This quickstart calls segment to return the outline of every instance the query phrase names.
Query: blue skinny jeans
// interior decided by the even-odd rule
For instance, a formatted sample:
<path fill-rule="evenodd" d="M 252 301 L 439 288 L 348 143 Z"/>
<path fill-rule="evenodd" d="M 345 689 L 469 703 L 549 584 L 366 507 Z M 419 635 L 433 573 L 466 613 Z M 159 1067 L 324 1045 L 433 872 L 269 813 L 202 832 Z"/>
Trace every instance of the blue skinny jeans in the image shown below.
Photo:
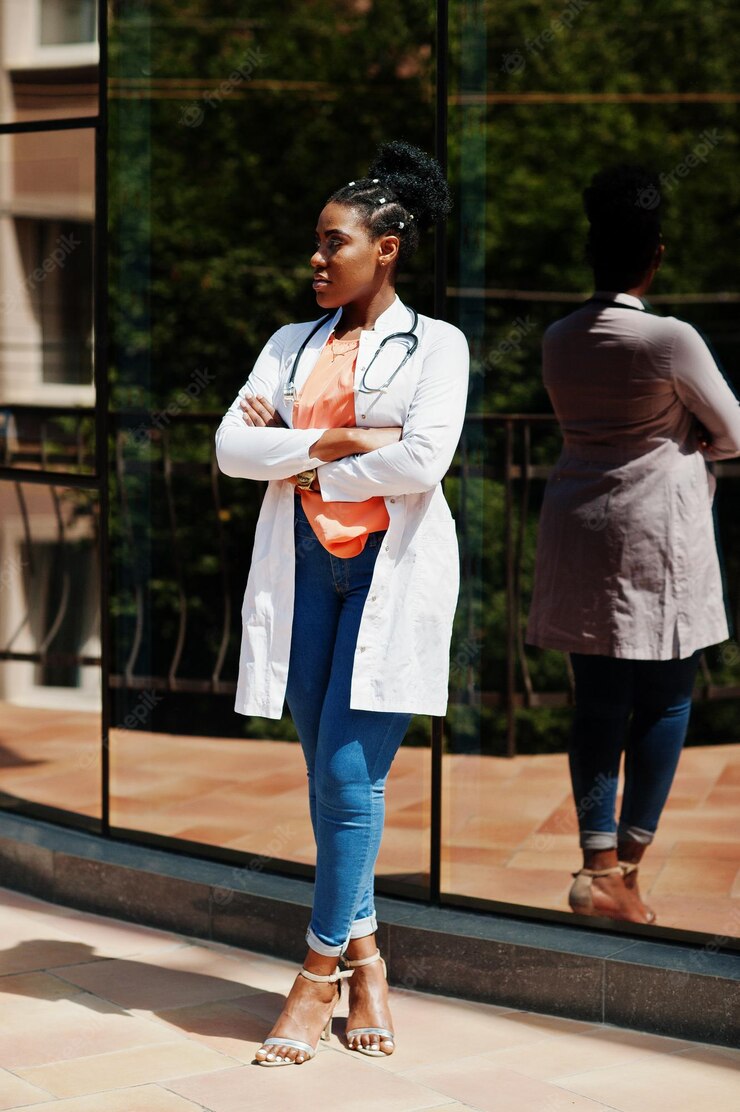
<path fill-rule="evenodd" d="M 300 495 L 296 492 L 294 516 L 295 544 L 295 599 L 286 700 L 300 740 L 307 767 L 310 812 L 317 849 L 314 901 L 306 939 L 311 949 L 328 956 L 343 954 L 350 940 L 374 933 L 377 927 L 374 902 L 374 870 L 383 831 L 385 807 L 384 789 L 390 767 L 413 715 L 350 709 L 351 674 L 360 620 L 384 530 L 371 533 L 361 554 L 346 559 L 333 556 L 319 543 L 302 508 Z"/>
<path fill-rule="evenodd" d="M 611 849 L 628 839 L 648 845 L 653 839 L 674 778 L 688 727 L 694 682 L 702 649 L 687 658 L 661 661 L 629 659 L 570 653 L 575 679 L 575 709 L 568 754 L 573 793 L 578 817 L 580 847 L 591 850 Z M 618 826 L 614 817 L 621 753 L 625 754 L 623 795 Z"/>

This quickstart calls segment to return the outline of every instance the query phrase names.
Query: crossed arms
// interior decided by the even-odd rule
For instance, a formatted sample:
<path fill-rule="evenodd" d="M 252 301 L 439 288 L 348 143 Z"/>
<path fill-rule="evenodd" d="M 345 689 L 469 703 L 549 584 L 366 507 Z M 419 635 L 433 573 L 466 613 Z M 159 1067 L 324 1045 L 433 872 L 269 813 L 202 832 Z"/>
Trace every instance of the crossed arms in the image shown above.
<path fill-rule="evenodd" d="M 229 476 L 256 479 L 294 479 L 297 472 L 316 467 L 323 501 L 363 501 L 373 496 L 414 493 L 432 489 L 449 469 L 462 429 L 466 409 L 469 366 L 468 348 L 464 335 L 457 329 L 438 321 L 438 335 L 430 340 L 416 387 L 402 427 L 322 429 L 294 429 L 286 426 L 277 409 L 281 362 L 288 328 L 281 329 L 267 342 L 246 382 L 225 415 L 215 435 L 217 461 L 221 470 Z"/>

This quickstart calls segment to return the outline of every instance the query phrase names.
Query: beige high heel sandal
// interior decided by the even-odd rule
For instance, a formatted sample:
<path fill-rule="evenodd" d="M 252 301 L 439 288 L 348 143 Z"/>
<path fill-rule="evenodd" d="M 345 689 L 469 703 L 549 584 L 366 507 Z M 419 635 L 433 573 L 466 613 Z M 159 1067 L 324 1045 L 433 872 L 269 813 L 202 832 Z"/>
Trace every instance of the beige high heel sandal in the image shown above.
<path fill-rule="evenodd" d="M 624 875 L 621 865 L 617 865 L 600 870 L 590 869 L 584 867 L 571 874 L 575 879 L 568 895 L 568 903 L 573 911 L 584 915 L 603 916 L 602 912 L 596 910 L 593 900 L 592 887 L 592 878 L 613 875 Z"/>
<path fill-rule="evenodd" d="M 338 966 L 332 974 L 324 975 L 317 975 L 302 967 L 298 973 L 307 979 L 315 982 L 328 983 L 337 982 L 338 993 L 332 1007 L 332 1011 L 320 1035 L 320 1040 L 329 1041 L 331 1034 L 331 1027 L 334 1011 L 341 998 L 341 984 L 343 979 L 352 975 L 352 970 L 339 970 Z M 304 1061 L 309 1060 L 314 1057 L 318 1050 L 319 1043 L 314 1047 L 303 1041 L 277 1036 L 273 1036 L 264 1040 L 261 1046 L 284 1046 L 294 1048 L 302 1052 L 305 1056 Z M 298 1064 L 295 1060 L 288 1058 L 276 1057 L 272 1060 L 264 1059 L 255 1059 L 259 1065 L 268 1067 Z"/>
<path fill-rule="evenodd" d="M 395 1040 L 394 1033 L 386 1028 L 372 1027 L 352 1028 L 346 1031 L 346 1038 L 348 1042 L 353 1038 L 365 1034 L 371 1035 L 375 1034 L 379 1036 L 379 1041 L 390 1041 L 395 1050 Z M 354 960 L 343 959 L 351 972 L 355 968 L 380 961 L 383 966 L 384 975 L 387 980 L 387 969 L 386 964 L 378 949 L 375 954 L 368 957 Z M 384 1051 L 359 1044 L 350 1048 L 368 1056 L 385 1057 L 390 1056 Z"/>
<path fill-rule="evenodd" d="M 607 918 L 617 918 L 595 908 L 593 900 L 592 887 L 592 878 L 619 874 L 623 877 L 637 868 L 635 864 L 623 862 L 611 867 L 599 870 L 583 868 L 571 874 L 575 879 L 568 895 L 568 904 L 574 912 L 583 915 Z M 655 914 L 651 909 L 645 908 L 650 924 L 655 920 Z"/>

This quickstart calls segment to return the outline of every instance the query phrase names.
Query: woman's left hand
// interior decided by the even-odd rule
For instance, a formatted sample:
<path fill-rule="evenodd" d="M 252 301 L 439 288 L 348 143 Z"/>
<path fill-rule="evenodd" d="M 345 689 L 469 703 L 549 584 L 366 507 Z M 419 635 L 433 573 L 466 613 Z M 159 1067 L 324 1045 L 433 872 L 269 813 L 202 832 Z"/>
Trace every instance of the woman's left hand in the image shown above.
<path fill-rule="evenodd" d="M 246 395 L 240 404 L 245 422 L 249 425 L 263 427 L 288 427 L 274 408 L 262 395 Z M 315 478 L 309 489 L 318 492 L 320 488 Z M 291 476 L 287 479 L 292 485 L 296 486 L 296 476 Z"/>
<path fill-rule="evenodd" d="M 259 427 L 288 427 L 274 408 L 262 395 L 247 395 L 239 404 L 243 411 L 243 418 L 248 425 Z"/>

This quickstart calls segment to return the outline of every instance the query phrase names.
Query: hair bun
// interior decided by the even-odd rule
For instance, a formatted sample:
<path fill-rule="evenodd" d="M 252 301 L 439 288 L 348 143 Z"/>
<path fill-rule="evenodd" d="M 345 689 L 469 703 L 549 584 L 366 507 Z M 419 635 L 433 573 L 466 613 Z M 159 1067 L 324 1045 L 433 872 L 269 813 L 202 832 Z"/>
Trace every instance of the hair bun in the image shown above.
<path fill-rule="evenodd" d="M 369 179 L 377 178 L 391 189 L 400 203 L 414 216 L 414 220 L 423 228 L 448 215 L 452 207 L 451 193 L 440 164 L 437 160 L 420 149 L 404 141 L 391 141 L 381 145 L 368 172 Z"/>

